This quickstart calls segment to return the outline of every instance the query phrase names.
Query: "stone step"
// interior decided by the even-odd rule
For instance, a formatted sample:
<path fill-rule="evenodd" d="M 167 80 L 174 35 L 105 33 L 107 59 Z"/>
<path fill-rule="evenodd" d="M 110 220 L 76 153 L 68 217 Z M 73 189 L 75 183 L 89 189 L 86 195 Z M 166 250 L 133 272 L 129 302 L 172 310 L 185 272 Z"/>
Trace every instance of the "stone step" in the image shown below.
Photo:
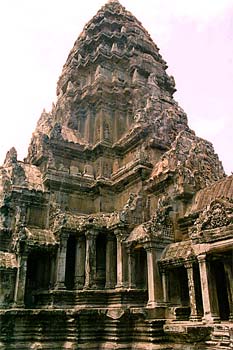
<path fill-rule="evenodd" d="M 211 339 L 208 341 L 206 341 L 206 345 L 212 350 L 232 350 L 233 348 L 232 340 L 230 335 L 230 331 L 229 327 L 220 325 L 216 326 L 215 326 L 211 334 Z"/>

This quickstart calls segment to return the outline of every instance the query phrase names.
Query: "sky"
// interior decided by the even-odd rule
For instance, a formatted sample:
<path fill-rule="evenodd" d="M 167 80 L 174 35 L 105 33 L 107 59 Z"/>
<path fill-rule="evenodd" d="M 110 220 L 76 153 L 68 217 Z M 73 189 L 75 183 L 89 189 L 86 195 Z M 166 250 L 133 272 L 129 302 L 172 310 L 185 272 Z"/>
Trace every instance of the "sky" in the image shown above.
<path fill-rule="evenodd" d="M 120 0 L 122 4 L 140 20 L 158 46 L 163 57 L 168 64 L 168 74 L 173 75 L 176 81 L 177 92 L 174 97 L 187 114 L 190 127 L 195 130 L 197 135 L 211 141 L 222 162 L 227 175 L 233 171 L 232 151 L 233 147 L 233 0 Z M 6 152 L 13 146 L 18 150 L 18 158 L 22 160 L 26 155 L 32 133 L 43 109 L 50 111 L 52 103 L 56 101 L 56 84 L 64 63 L 76 39 L 85 25 L 105 2 L 101 0 L 0 0 L 0 41 L 1 45 L 0 64 L 0 164 L 4 161 Z"/>

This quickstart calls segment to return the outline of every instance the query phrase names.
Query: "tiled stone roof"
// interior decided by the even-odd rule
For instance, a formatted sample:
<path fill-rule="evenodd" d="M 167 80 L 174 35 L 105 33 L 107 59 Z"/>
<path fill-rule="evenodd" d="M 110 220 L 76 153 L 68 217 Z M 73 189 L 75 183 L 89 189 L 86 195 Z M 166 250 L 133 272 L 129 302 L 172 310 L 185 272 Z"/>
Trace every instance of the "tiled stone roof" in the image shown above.
<path fill-rule="evenodd" d="M 148 232 L 143 224 L 141 224 L 133 229 L 133 230 L 130 234 L 126 242 L 127 243 L 137 242 L 138 243 L 142 241 L 149 240 L 150 238 L 150 236 Z"/>
<path fill-rule="evenodd" d="M 193 256 L 195 256 L 195 254 L 192 247 L 192 242 L 191 240 L 187 240 L 185 241 L 180 242 L 176 243 L 173 243 L 166 247 L 161 257 L 160 261 L 163 262 L 171 262 L 169 261 L 177 262 L 186 260 L 192 257 Z"/>
<path fill-rule="evenodd" d="M 219 199 L 232 199 L 233 201 L 233 175 L 226 177 L 201 190 L 197 192 L 194 198 L 192 205 L 188 210 L 189 211 L 186 213 L 186 217 L 187 216 L 193 213 L 198 212 L 202 210 L 214 200 Z"/>
<path fill-rule="evenodd" d="M 27 228 L 29 227 L 25 228 L 25 232 L 27 236 L 27 244 L 29 245 L 33 245 L 37 244 L 41 246 L 43 246 L 56 245 L 57 243 L 56 239 L 52 231 L 38 228 Z"/>

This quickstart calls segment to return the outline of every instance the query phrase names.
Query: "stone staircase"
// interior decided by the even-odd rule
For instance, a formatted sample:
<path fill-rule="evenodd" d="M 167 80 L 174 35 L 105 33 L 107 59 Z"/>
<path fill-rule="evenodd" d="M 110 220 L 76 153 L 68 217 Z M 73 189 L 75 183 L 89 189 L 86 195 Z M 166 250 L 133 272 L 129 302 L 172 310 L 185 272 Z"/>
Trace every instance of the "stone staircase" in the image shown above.
<path fill-rule="evenodd" d="M 206 345 L 212 350 L 233 350 L 233 324 L 219 324 L 214 326 L 213 331 L 212 329 L 210 340 L 206 342 Z"/>

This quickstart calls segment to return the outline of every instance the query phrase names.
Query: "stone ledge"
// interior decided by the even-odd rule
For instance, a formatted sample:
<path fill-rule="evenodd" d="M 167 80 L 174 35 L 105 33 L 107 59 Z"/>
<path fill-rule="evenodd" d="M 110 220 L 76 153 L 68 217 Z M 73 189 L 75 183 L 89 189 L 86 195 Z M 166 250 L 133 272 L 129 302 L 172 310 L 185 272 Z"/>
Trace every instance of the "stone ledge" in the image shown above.
<path fill-rule="evenodd" d="M 186 323 L 169 324 L 165 324 L 164 327 L 164 332 L 168 335 L 170 340 L 181 343 L 189 343 L 202 342 L 208 340 L 210 336 L 211 332 L 213 328 L 209 326 L 207 326 L 200 324 L 190 325 L 185 322 Z"/>

